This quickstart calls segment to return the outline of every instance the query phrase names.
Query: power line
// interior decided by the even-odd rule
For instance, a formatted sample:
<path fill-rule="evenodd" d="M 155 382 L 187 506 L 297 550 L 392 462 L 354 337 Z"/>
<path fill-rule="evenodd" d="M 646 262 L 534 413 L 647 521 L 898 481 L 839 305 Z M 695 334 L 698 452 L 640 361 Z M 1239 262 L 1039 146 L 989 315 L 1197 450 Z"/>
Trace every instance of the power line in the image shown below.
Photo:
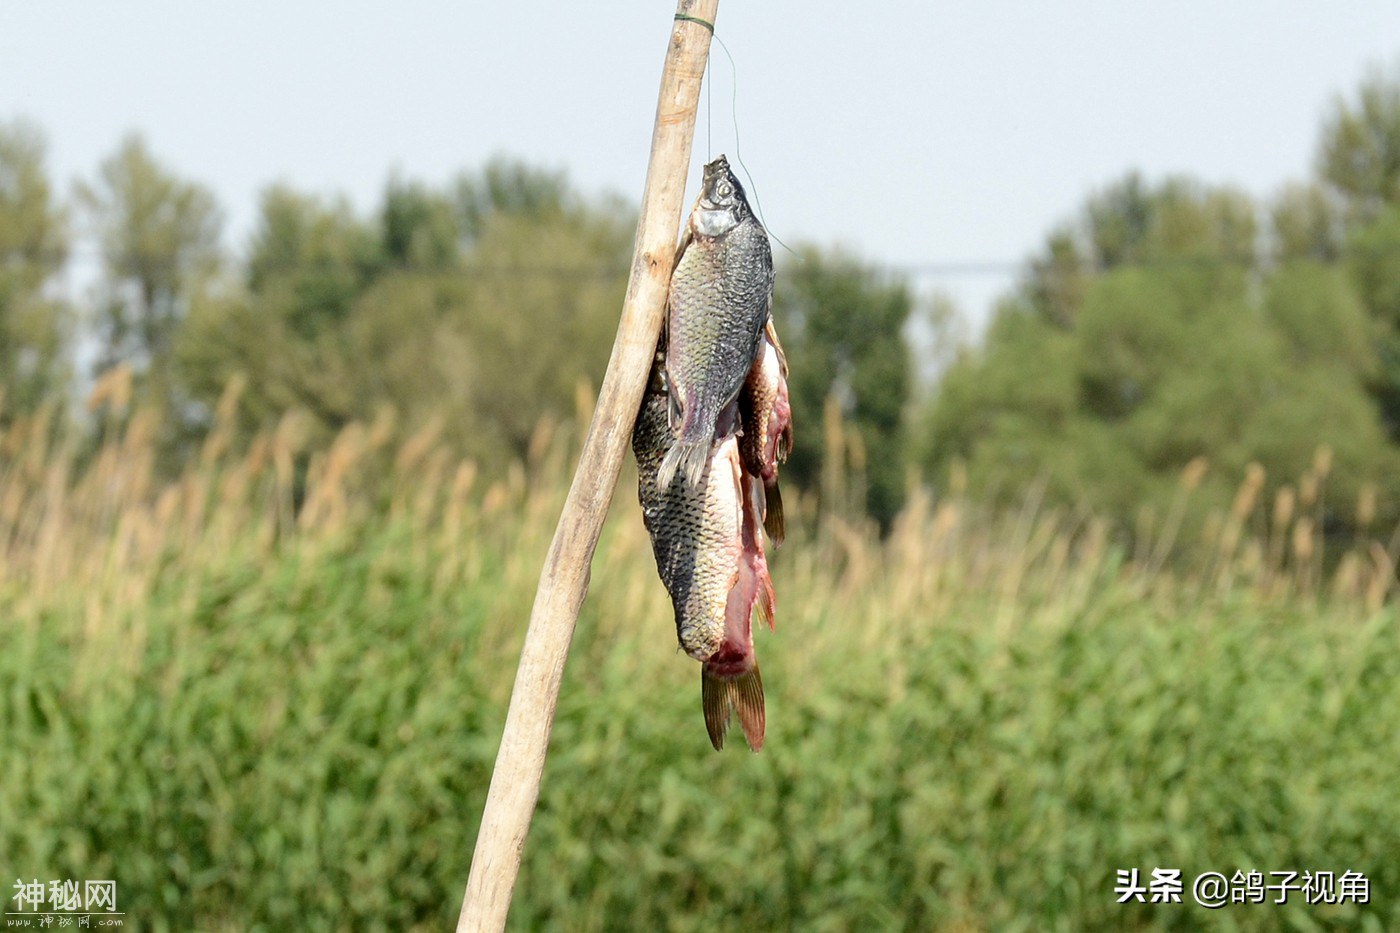
<path fill-rule="evenodd" d="M 1020 259 L 937 259 L 902 262 L 867 261 L 855 256 L 836 254 L 829 269 L 835 272 L 857 270 L 903 279 L 1003 278 L 1032 273 L 1051 278 L 1072 275 L 1096 276 L 1122 269 L 1164 269 L 1188 267 L 1228 266 L 1265 270 L 1299 259 L 1335 266 L 1357 258 L 1374 258 L 1400 254 L 1400 243 L 1361 248 L 1353 247 L 1326 257 L 1277 254 L 1193 254 L 1125 260 L 1107 263 L 1086 259 L 1078 263 L 1052 264 L 1037 256 Z M 383 268 L 448 272 L 479 278 L 591 280 L 626 276 L 628 266 L 595 263 L 572 265 L 528 264 L 486 264 L 467 261 L 434 269 L 388 263 Z M 75 261 L 103 263 L 106 259 L 100 247 L 80 243 L 68 251 L 66 265 Z M 132 265 L 165 270 L 174 267 L 197 267 L 206 263 L 158 258 L 126 260 Z M 300 268 L 313 271 L 315 263 L 304 265 L 288 264 L 287 271 Z M 241 264 L 235 259 L 232 266 L 237 269 Z"/>

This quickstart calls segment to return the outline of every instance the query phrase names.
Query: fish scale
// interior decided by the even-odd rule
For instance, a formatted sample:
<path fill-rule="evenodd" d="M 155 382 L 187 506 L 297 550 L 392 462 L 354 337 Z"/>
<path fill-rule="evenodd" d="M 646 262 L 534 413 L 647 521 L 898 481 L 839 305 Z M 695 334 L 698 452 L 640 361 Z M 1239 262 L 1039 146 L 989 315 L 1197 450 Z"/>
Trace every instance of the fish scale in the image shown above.
<path fill-rule="evenodd" d="M 755 479 L 743 475 L 737 437 L 732 433 L 714 447 L 697 484 L 684 483 L 662 486 L 658 480 L 659 466 L 674 445 L 668 414 L 670 405 L 660 353 L 631 437 L 638 468 L 639 498 L 659 574 L 671 597 L 679 645 L 686 653 L 702 663 L 702 704 L 711 741 L 721 749 L 731 713 L 736 713 L 751 748 L 762 748 L 764 728 L 764 705 L 761 680 L 753 650 L 751 616 L 756 607 L 771 620 L 775 601 L 758 531 L 758 520 L 745 497 Z"/>
<path fill-rule="evenodd" d="M 702 190 L 689 217 L 673 274 L 668 298 L 666 372 L 671 393 L 671 425 L 677 441 L 659 468 L 660 485 L 669 487 L 678 472 L 692 485 L 698 481 L 715 440 L 727 434 L 728 426 L 720 422 L 741 390 L 761 346 L 761 336 L 769 319 L 774 273 L 768 236 L 750 209 L 741 185 L 731 172 L 724 155 L 706 166 Z"/>
<path fill-rule="evenodd" d="M 698 486 L 675 485 L 663 488 L 656 480 L 657 468 L 671 444 L 666 395 L 649 389 L 631 441 L 639 470 L 639 496 L 645 523 L 651 535 L 658 571 L 671 594 L 675 608 L 678 639 L 686 653 L 703 663 L 718 650 L 723 639 L 725 608 L 734 579 L 741 545 L 741 503 L 738 496 L 738 480 L 730 463 L 738 463 L 722 447 L 709 462 Z"/>

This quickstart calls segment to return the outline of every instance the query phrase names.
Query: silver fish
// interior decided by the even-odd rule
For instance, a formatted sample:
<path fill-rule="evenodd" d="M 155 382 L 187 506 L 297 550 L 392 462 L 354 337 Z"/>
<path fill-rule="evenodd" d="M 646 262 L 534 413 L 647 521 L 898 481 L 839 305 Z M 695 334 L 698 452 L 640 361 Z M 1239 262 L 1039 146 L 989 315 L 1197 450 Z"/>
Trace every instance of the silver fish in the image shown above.
<path fill-rule="evenodd" d="M 704 461 L 698 482 L 663 486 L 659 479 L 660 467 L 675 445 L 669 422 L 670 399 L 659 356 L 632 435 L 632 446 L 638 465 L 640 502 L 660 576 L 671 597 L 680 648 L 702 664 L 702 706 L 710 739 L 716 749 L 722 748 L 731 715 L 737 715 L 748 744 L 755 752 L 762 748 L 765 726 L 763 687 L 753 647 L 751 619 L 755 610 L 772 625 L 776 600 L 759 533 L 760 517 L 750 503 L 759 479 L 743 474 L 737 435 L 731 432 Z"/>
<path fill-rule="evenodd" d="M 678 471 L 693 485 L 699 482 L 715 440 L 724 436 L 719 420 L 742 387 L 759 350 L 761 335 L 769 319 L 774 275 L 771 250 L 767 234 L 752 212 L 743 189 L 723 155 L 704 167 L 702 189 L 686 224 L 670 286 L 666 327 L 667 355 L 666 373 L 670 388 L 670 422 L 676 441 L 661 463 L 658 480 L 663 489 L 670 486 Z"/>

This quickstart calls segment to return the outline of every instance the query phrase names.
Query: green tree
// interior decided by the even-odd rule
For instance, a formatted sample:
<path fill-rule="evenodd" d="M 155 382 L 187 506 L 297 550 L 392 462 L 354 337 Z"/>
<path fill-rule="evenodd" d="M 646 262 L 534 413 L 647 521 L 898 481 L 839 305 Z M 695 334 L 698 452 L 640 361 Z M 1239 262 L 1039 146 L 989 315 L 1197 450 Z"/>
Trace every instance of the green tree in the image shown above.
<path fill-rule="evenodd" d="M 380 213 L 383 251 L 389 262 L 399 267 L 432 270 L 451 269 L 460 259 L 460 226 L 451 199 L 433 192 L 420 183 L 408 182 L 396 177 L 389 182 Z"/>
<path fill-rule="evenodd" d="M 276 184 L 262 194 L 258 223 L 251 238 L 244 290 L 232 289 L 195 301 L 176 348 L 181 382 L 208 414 L 230 379 L 245 378 L 247 387 L 240 398 L 240 413 L 246 427 L 266 427 L 291 408 L 308 410 L 331 431 L 343 426 L 354 415 L 344 397 L 357 375 L 338 367 L 347 324 L 359 300 L 388 266 L 376 225 L 357 218 L 344 199 L 325 202 Z"/>
<path fill-rule="evenodd" d="M 902 505 L 904 488 L 904 416 L 913 386 L 912 362 L 904 331 L 917 304 L 906 283 L 884 279 L 876 269 L 842 253 L 826 253 L 808 246 L 779 274 L 773 315 L 790 364 L 790 390 L 797 441 L 784 474 L 800 487 L 817 488 L 824 466 L 823 423 L 826 404 L 833 399 L 846 423 L 857 432 L 864 452 L 865 506 L 870 515 L 886 525 Z"/>
<path fill-rule="evenodd" d="M 151 396 L 170 401 L 169 363 L 179 323 L 216 271 L 220 260 L 219 239 L 222 217 L 213 195 L 199 184 L 184 180 L 158 162 L 140 136 L 132 135 L 100 166 L 95 181 L 80 183 L 77 196 L 99 238 L 106 272 L 105 296 L 98 321 L 101 350 L 99 369 L 124 362 L 141 374 Z"/>
<path fill-rule="evenodd" d="M 1336 262 L 1344 254 L 1346 233 L 1343 214 L 1336 198 L 1323 186 L 1315 183 L 1295 183 L 1287 186 L 1274 202 L 1270 211 L 1270 229 L 1273 235 L 1275 255 L 1282 260 L 1309 259 L 1324 262 Z"/>
<path fill-rule="evenodd" d="M 1253 259 L 1256 232 L 1255 207 L 1245 194 L 1230 188 L 1207 188 L 1187 178 L 1170 177 L 1153 189 L 1138 173 L 1131 173 L 1122 180 L 1090 198 L 1084 210 L 1082 228 L 1089 254 L 1096 268 L 1106 270 L 1122 264 L 1168 264 L 1225 262 L 1248 263 Z M 1051 238 L 1050 251 L 1055 249 L 1055 238 Z"/>
<path fill-rule="evenodd" d="M 479 236 L 489 218 L 499 214 L 536 219 L 559 215 L 578 208 L 578 199 L 571 189 L 564 174 L 535 167 L 511 158 L 498 156 L 492 159 L 478 171 L 463 173 L 455 182 L 451 195 L 462 235 L 469 240 Z"/>
<path fill-rule="evenodd" d="M 1339 97 L 1333 103 L 1323 127 L 1318 163 L 1321 177 L 1345 200 L 1354 222 L 1362 224 L 1374 220 L 1389 206 L 1400 202 L 1400 67 L 1390 70 L 1374 67 L 1358 88 L 1354 101 Z"/>
<path fill-rule="evenodd" d="M 492 466 L 525 453 L 540 418 L 572 415 L 579 384 L 598 385 L 615 329 L 625 282 L 633 214 L 613 201 L 586 202 L 526 167 L 496 162 L 478 175 L 464 175 L 449 193 L 394 178 L 372 220 L 357 218 L 342 201 L 328 203 L 278 187 L 266 193 L 253 241 L 245 291 L 237 295 L 198 304 L 181 345 L 182 370 L 207 406 L 237 374 L 247 379 L 239 410 L 247 426 L 265 425 L 290 408 L 307 409 L 325 432 L 371 418 L 386 404 L 410 425 L 441 416 L 445 439 Z"/>
<path fill-rule="evenodd" d="M 260 294 L 283 292 L 292 304 L 291 323 L 295 331 L 310 336 L 324 323 L 343 319 L 355 299 L 387 265 L 374 227 L 357 219 L 344 199 L 325 204 L 315 198 L 304 196 L 279 184 L 266 190 L 262 195 L 258 223 L 252 237 L 246 277 L 250 291 Z"/>
<path fill-rule="evenodd" d="M 0 424 L 11 413 L 30 409 L 64 389 L 68 375 L 65 354 L 70 318 L 69 308 L 45 294 L 44 288 L 62 268 L 69 250 L 64 210 L 56 203 L 44 164 L 45 142 L 37 129 L 25 122 L 0 123 Z"/>
<path fill-rule="evenodd" d="M 454 339 L 459 351 L 448 367 L 458 373 L 469 412 L 499 449 L 522 455 L 540 417 L 572 414 L 579 386 L 599 386 L 616 329 L 626 282 L 634 216 L 618 204 L 606 203 L 595 208 L 542 219 L 504 213 L 495 215 L 484 227 L 470 254 L 469 307 L 454 323 Z"/>
<path fill-rule="evenodd" d="M 1326 193 L 1341 204 L 1344 250 L 1355 287 L 1370 316 L 1379 365 L 1368 381 L 1369 390 L 1379 405 L 1392 441 L 1400 441 L 1400 182 L 1400 70 L 1371 69 L 1352 99 L 1340 97 L 1335 101 L 1322 129 L 1317 162 Z"/>
<path fill-rule="evenodd" d="M 1153 187 L 1134 176 L 1090 200 L 1077 223 L 1052 233 L 1044 259 L 1031 265 L 1025 287 L 1001 306 L 981 348 L 964 352 L 945 375 L 922 423 L 921 459 L 941 478 L 955 459 L 966 463 L 974 494 L 1010 502 L 1035 482 L 1044 482 L 1049 499 L 1113 515 L 1129 528 L 1145 506 L 1161 515 L 1170 507 L 1182 469 L 1199 456 L 1214 464 L 1213 478 L 1194 503 L 1199 512 L 1223 504 L 1249 462 L 1259 461 L 1277 482 L 1296 480 L 1321 444 L 1332 448 L 1336 462 L 1333 484 L 1344 500 L 1372 479 L 1400 498 L 1393 476 L 1394 456 L 1365 387 L 1380 367 L 1369 319 L 1343 269 L 1306 255 L 1270 267 L 1252 261 L 1255 236 L 1252 205 L 1238 193 L 1175 179 Z M 1077 278 L 1074 290 L 1058 289 L 1053 275 L 1074 255 L 1086 257 L 1067 264 Z M 1299 241 L 1318 245 L 1306 232 L 1316 227 L 1303 211 Z"/>

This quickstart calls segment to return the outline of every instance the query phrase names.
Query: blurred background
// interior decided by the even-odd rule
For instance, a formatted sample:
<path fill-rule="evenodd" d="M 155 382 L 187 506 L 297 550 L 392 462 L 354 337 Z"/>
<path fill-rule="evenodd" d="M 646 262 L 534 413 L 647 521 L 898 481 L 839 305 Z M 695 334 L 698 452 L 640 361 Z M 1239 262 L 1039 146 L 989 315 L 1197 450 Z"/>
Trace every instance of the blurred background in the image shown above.
<path fill-rule="evenodd" d="M 1399 751 L 1400 637 L 1393 602 L 1400 534 L 1400 11 L 1375 4 L 985 5 L 891 4 L 849 15 L 788 2 L 722 8 L 698 121 L 690 187 L 711 155 L 738 157 L 776 246 L 775 320 L 789 356 L 797 444 L 783 476 L 792 535 L 770 558 L 779 595 L 778 631 L 757 635 L 770 709 L 765 752 L 711 753 L 626 469 L 593 568 L 511 922 L 518 929 L 1196 929 L 1386 929 L 1400 926 L 1400 807 L 1389 789 Z M 672 8 L 636 0 L 577 11 L 535 1 L 480 9 L 436 3 L 204 7 L 145 0 L 121 5 L 31 4 L 0 9 L 0 868 L 23 879 L 114 878 L 129 921 L 141 929 L 443 928 L 456 917 L 529 605 L 617 325 Z M 1195 907 L 1189 881 L 1203 871 L 1365 872 L 1370 902 Z M 1182 869 L 1188 904 L 1116 904 L 1117 870 Z"/>

